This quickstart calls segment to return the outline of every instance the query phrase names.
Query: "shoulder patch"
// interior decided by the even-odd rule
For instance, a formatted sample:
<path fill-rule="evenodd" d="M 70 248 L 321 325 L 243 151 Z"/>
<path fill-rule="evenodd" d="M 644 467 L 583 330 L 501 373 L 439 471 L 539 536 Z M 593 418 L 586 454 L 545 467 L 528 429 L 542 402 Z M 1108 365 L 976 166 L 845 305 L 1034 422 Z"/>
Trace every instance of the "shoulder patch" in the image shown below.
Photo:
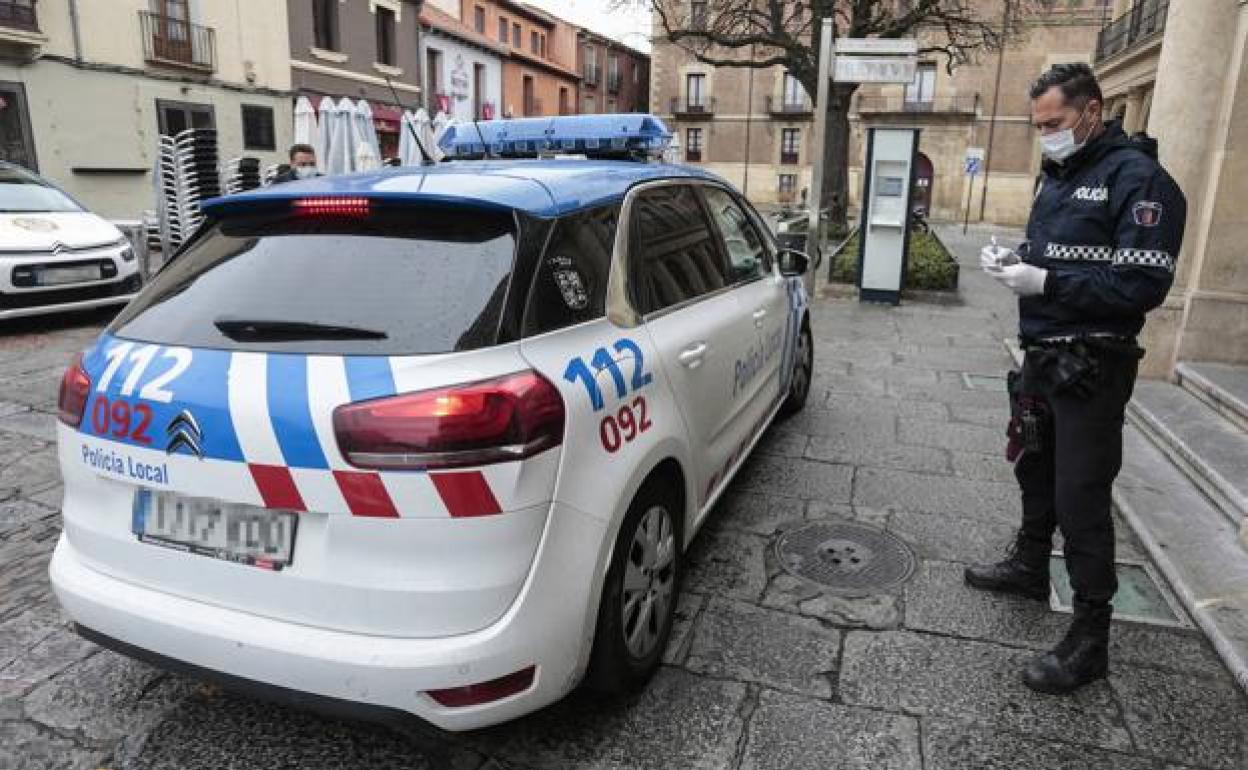
<path fill-rule="evenodd" d="M 1132 211 L 1134 223 L 1138 226 L 1143 227 L 1155 227 L 1160 223 L 1162 215 L 1163 209 L 1162 205 L 1158 202 L 1150 201 L 1139 201 L 1133 205 Z"/>

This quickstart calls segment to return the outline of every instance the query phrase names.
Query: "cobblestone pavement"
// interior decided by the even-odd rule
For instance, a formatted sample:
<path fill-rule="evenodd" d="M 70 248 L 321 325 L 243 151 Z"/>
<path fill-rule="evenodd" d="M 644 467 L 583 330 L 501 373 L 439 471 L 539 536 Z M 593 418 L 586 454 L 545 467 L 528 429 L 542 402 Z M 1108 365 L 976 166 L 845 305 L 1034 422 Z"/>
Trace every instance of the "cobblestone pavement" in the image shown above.
<path fill-rule="evenodd" d="M 1059 640 L 1065 620 L 1034 603 L 971 592 L 960 582 L 963 563 L 995 557 L 1012 534 L 1018 503 L 1009 468 L 1000 457 L 1005 406 L 1002 392 L 968 389 L 961 373 L 1001 375 L 1010 363 L 1001 343 L 1013 324 L 1012 302 L 973 267 L 986 232 L 941 231 L 963 261 L 962 304 L 872 307 L 845 300 L 820 300 L 815 309 L 818 377 L 808 410 L 771 431 L 689 554 L 689 572 L 666 665 L 644 693 L 627 703 L 602 703 L 582 693 L 522 721 L 473 734 L 454 736 L 349 723 L 251 701 L 103 652 L 69 632 L 50 594 L 44 570 L 58 531 L 59 488 L 52 441 L 56 385 L 65 362 L 96 333 L 105 316 L 4 325 L 0 334 L 0 768 L 410 768 L 504 768 L 899 769 L 1008 768 L 1237 769 L 1248 767 L 1248 704 L 1200 633 L 1116 622 L 1112 677 L 1068 698 L 1037 696 L 1022 686 L 1018 671 L 1027 657 Z M 908 540 L 921 559 L 912 581 L 893 592 L 853 600 L 822 593 L 782 572 L 771 547 L 777 534 L 802 521 L 847 518 L 882 526 Z M 1121 552 L 1143 557 L 1128 531 L 1120 529 Z"/>

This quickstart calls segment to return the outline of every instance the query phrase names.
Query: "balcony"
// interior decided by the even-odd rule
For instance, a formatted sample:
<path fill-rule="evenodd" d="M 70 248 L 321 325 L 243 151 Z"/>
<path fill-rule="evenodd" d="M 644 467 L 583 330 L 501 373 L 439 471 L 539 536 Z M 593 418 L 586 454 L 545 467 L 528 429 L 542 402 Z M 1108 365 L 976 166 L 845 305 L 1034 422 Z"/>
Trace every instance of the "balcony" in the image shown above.
<path fill-rule="evenodd" d="M 1157 37 L 1164 31 L 1168 12 L 1169 0 L 1136 0 L 1131 10 L 1104 27 L 1098 34 L 1094 60 L 1097 64 L 1116 55 Z"/>
<path fill-rule="evenodd" d="M 939 97 L 923 100 L 915 100 L 902 96 L 874 96 L 860 95 L 857 99 L 857 110 L 859 114 L 929 114 L 955 116 L 975 116 L 979 108 L 979 94 L 972 95 L 955 95 Z"/>
<path fill-rule="evenodd" d="M 596 86 L 600 78 L 600 67 L 594 62 L 589 62 L 584 65 L 582 73 L 584 84 L 590 86 Z"/>
<path fill-rule="evenodd" d="M 607 87 L 610 92 L 617 93 L 621 90 L 622 78 L 619 72 L 610 72 L 607 77 Z"/>
<path fill-rule="evenodd" d="M 784 165 L 795 165 L 799 163 L 799 153 L 795 151 L 782 151 L 780 154 L 780 163 Z"/>
<path fill-rule="evenodd" d="M 32 56 L 37 56 L 41 46 L 49 39 L 39 30 L 35 9 L 35 0 L 2 0 L 0 4 L 0 58 L 12 56 L 19 61 L 29 61 Z"/>
<path fill-rule="evenodd" d="M 677 119 L 689 121 L 711 120 L 715 112 L 716 101 L 714 97 L 693 102 L 673 96 L 670 100 L 670 111 Z"/>
<path fill-rule="evenodd" d="M 141 10 L 139 14 L 141 24 L 145 59 L 148 63 L 192 69 L 212 73 L 216 68 L 215 30 L 185 20 Z"/>
<path fill-rule="evenodd" d="M 766 98 L 766 110 L 774 118 L 794 120 L 801 119 L 810 119 L 813 115 L 813 106 L 807 101 L 790 101 L 782 99 L 777 99 L 769 95 Z"/>

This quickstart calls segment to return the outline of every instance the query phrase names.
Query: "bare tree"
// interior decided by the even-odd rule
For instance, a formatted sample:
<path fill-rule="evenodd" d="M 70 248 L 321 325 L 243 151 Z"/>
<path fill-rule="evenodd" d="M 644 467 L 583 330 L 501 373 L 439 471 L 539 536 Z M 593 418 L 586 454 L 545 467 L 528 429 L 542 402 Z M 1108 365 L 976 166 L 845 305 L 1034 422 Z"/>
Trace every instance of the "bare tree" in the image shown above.
<path fill-rule="evenodd" d="M 818 34 L 824 19 L 832 19 L 834 37 L 920 38 L 920 53 L 942 55 L 948 68 L 972 59 L 981 50 L 998 48 L 1023 31 L 1027 18 L 1052 0 L 766 0 L 636 0 L 649 7 L 660 27 L 658 43 L 665 39 L 705 64 L 717 67 L 760 68 L 782 66 L 802 84 L 813 101 L 817 98 L 819 65 Z M 831 83 L 828 104 L 816 106 L 827 110 L 823 199 L 835 227 L 846 225 L 848 202 L 849 111 L 857 83 Z"/>

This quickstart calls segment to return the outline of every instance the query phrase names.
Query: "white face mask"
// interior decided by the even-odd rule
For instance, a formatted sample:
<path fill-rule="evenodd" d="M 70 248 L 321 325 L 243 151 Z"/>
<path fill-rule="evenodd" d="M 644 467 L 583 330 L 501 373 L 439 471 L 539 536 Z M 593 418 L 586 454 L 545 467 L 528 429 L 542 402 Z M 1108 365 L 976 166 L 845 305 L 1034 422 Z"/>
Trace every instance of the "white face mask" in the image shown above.
<path fill-rule="evenodd" d="M 314 166 L 296 166 L 294 169 L 294 174 L 297 179 L 308 179 L 319 175 L 318 169 Z"/>
<path fill-rule="evenodd" d="M 1082 124 L 1083 120 L 1082 112 L 1079 121 L 1073 126 L 1039 137 L 1042 154 L 1047 158 L 1059 163 L 1063 162 L 1084 147 L 1087 143 L 1087 139 L 1080 143 L 1075 140 L 1074 128 Z"/>

